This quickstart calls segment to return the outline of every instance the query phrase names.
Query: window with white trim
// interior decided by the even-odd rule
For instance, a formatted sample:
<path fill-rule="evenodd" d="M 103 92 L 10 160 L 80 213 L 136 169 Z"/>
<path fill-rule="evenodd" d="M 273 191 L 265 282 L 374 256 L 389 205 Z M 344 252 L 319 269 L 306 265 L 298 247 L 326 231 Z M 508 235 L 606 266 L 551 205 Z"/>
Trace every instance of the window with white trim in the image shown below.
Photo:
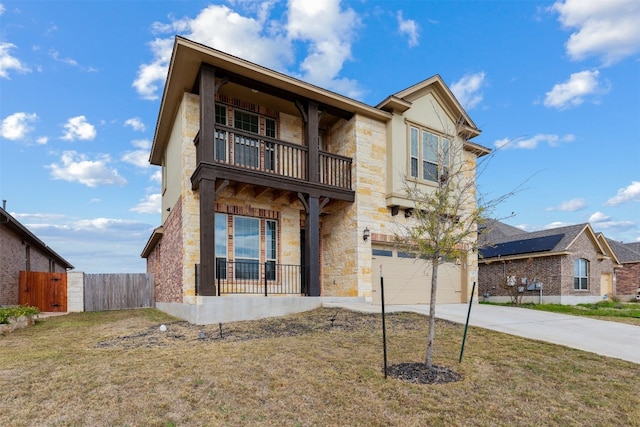
<path fill-rule="evenodd" d="M 451 160 L 451 152 L 450 154 L 451 143 L 450 139 L 442 137 L 431 131 L 413 126 L 409 126 L 409 141 L 410 147 L 409 164 L 410 176 L 416 178 L 427 181 L 437 182 L 443 174 L 447 173 Z"/>
<path fill-rule="evenodd" d="M 574 261 L 574 290 L 588 290 L 589 268 L 589 260 L 581 258 Z"/>

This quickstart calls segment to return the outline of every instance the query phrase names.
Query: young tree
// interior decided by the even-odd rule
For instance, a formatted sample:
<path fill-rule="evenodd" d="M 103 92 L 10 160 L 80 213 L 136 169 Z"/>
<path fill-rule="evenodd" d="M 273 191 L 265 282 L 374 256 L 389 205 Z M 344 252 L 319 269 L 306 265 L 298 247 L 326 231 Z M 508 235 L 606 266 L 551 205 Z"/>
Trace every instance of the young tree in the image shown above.
<path fill-rule="evenodd" d="M 437 160 L 437 165 L 427 166 L 427 171 L 430 184 L 419 183 L 405 175 L 404 182 L 407 197 L 414 205 L 412 218 L 401 226 L 396 235 L 396 243 L 405 249 L 416 254 L 416 258 L 431 264 L 431 281 L 429 323 L 425 362 L 428 369 L 433 369 L 433 360 L 435 333 L 436 298 L 438 285 L 438 269 L 441 264 L 452 260 L 465 259 L 466 254 L 477 249 L 477 241 L 478 225 L 493 207 L 502 201 L 507 196 L 485 203 L 477 197 L 476 184 L 477 170 L 481 165 L 476 162 L 476 154 L 470 153 L 477 145 L 469 142 L 464 131 L 464 126 L 460 125 L 448 138 L 442 138 L 440 144 L 436 144 L 430 157 Z"/>

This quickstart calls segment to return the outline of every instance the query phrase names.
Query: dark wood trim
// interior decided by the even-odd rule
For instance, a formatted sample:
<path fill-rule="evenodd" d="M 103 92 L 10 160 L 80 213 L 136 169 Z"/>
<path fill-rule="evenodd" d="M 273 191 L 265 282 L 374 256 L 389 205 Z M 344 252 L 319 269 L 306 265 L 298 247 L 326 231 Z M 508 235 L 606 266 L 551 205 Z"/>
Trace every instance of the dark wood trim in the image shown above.
<path fill-rule="evenodd" d="M 351 190 L 339 188 L 323 184 L 304 181 L 270 174 L 255 170 L 240 169 L 230 165 L 218 163 L 200 163 L 191 178 L 192 186 L 193 191 L 198 190 L 201 180 L 205 179 L 210 180 L 222 179 L 227 180 L 231 183 L 240 182 L 263 187 L 268 187 L 276 190 L 290 192 L 308 194 L 318 197 L 325 197 L 350 202 L 355 202 L 355 192 Z"/>
<path fill-rule="evenodd" d="M 215 235 L 214 206 L 216 198 L 216 180 L 201 179 L 199 187 L 200 199 L 199 211 L 200 223 L 200 262 L 199 295 L 208 296 L 215 296 L 216 292 L 215 281 L 216 283 L 215 270 Z"/>
<path fill-rule="evenodd" d="M 216 91 L 215 70 L 211 67 L 204 64 L 200 67 L 199 88 L 201 94 L 208 94 L 208 96 L 200 96 L 200 123 L 199 140 L 203 142 L 208 141 L 214 141 L 215 129 L 215 95 Z M 209 143 L 200 143 L 197 147 L 199 161 L 214 161 L 214 145 Z"/>
<path fill-rule="evenodd" d="M 318 105 L 316 102 L 308 100 L 306 106 L 306 114 L 307 120 L 305 123 L 304 137 L 305 135 L 305 144 L 308 149 L 308 154 L 307 158 L 308 162 L 308 180 L 315 183 L 320 181 L 318 134 L 319 119 L 318 114 Z"/>
<path fill-rule="evenodd" d="M 320 275 L 320 253 L 319 249 L 320 245 L 320 216 L 319 197 L 308 196 L 305 201 L 308 208 L 305 223 L 305 233 L 306 237 L 305 242 L 305 263 L 308 267 L 308 272 L 309 296 L 321 296 Z"/>

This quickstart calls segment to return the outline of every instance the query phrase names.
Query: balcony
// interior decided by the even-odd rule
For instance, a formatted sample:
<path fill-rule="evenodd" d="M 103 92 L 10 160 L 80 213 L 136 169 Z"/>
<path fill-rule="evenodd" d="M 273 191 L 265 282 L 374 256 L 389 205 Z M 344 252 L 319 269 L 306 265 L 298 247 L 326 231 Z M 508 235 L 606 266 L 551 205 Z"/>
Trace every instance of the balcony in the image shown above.
<path fill-rule="evenodd" d="M 318 156 L 318 176 L 316 180 L 309 176 L 309 151 L 307 147 L 248 132 L 242 131 L 231 127 L 216 125 L 213 146 L 213 162 L 209 165 L 223 170 L 229 170 L 234 172 L 234 180 L 243 182 L 243 171 L 245 180 L 248 176 L 261 177 L 260 184 L 279 189 L 278 181 L 298 183 L 315 183 L 327 188 L 346 190 L 351 190 L 352 180 L 351 174 L 352 158 L 346 157 L 320 150 Z M 196 161 L 199 166 L 202 162 L 202 148 L 199 133 L 195 139 L 197 156 Z"/>

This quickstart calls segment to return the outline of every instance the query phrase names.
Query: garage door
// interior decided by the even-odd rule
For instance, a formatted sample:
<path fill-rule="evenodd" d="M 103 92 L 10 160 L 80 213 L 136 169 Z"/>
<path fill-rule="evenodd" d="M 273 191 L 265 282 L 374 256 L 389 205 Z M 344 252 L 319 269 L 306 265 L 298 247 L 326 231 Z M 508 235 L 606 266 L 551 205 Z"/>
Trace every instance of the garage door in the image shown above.
<path fill-rule="evenodd" d="M 384 280 L 385 304 L 429 304 L 431 288 L 431 263 L 424 260 L 414 258 L 412 255 L 395 250 L 379 249 L 373 249 L 372 264 L 372 296 L 374 304 L 381 304 L 380 279 L 381 266 Z M 463 302 L 461 267 L 453 263 L 443 263 L 438 270 L 438 285 L 436 299 L 436 303 L 459 303 Z"/>

